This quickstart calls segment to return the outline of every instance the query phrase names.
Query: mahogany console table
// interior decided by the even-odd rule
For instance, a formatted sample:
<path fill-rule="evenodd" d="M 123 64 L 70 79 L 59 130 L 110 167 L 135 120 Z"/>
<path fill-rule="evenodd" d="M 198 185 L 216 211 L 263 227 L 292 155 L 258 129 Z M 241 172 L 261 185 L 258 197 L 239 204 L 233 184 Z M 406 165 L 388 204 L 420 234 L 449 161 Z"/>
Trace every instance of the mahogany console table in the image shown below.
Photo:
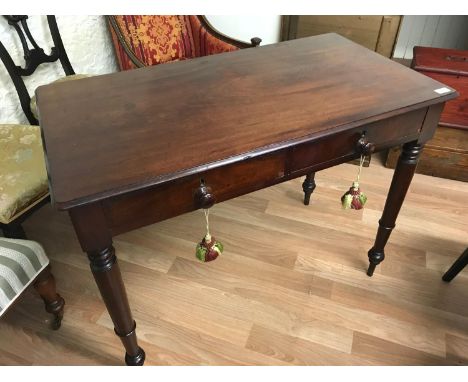
<path fill-rule="evenodd" d="M 112 243 L 112 236 L 210 205 L 213 195 L 219 202 L 357 158 L 361 153 L 404 144 L 380 222 L 374 246 L 369 251 L 369 277 L 384 258 L 384 249 L 411 181 L 423 144 L 433 136 L 444 104 L 458 94 L 453 89 L 387 59 L 336 34 L 328 34 L 218 55 L 40 87 L 37 95 L 52 198 L 55 207 L 69 212 L 82 248 L 88 255 L 94 277 L 126 352 L 125 360 L 128 365 L 143 365 L 146 353 L 137 345 L 135 327 Z M 200 184 L 211 187 L 211 194 L 203 194 Z"/>

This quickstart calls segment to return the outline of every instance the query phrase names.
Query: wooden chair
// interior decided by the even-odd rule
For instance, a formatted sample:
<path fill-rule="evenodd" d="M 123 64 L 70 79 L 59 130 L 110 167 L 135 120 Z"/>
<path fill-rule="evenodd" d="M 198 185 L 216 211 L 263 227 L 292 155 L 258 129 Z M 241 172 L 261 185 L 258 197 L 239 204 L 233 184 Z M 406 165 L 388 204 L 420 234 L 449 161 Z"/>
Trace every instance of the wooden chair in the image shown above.
<path fill-rule="evenodd" d="M 259 46 L 262 40 L 257 37 L 252 38 L 250 44 L 227 36 L 216 30 L 204 16 L 186 15 L 171 15 L 167 16 L 151 15 L 120 15 L 107 17 L 120 70 L 127 70 L 221 53 Z M 302 186 L 305 195 L 304 200 L 305 205 L 309 204 L 311 194 L 315 188 L 315 173 L 309 173 Z"/>
<path fill-rule="evenodd" d="M 0 219 L 0 228 L 6 237 L 15 238 L 25 238 L 25 233 L 21 226 L 22 222 L 36 210 L 50 201 L 48 190 L 46 169 L 38 124 L 37 113 L 35 98 L 30 96 L 24 82 L 23 77 L 32 75 L 39 65 L 60 60 L 66 76 L 56 81 L 84 78 L 86 75 L 76 75 L 70 63 L 62 42 L 56 21 L 55 16 L 47 16 L 48 23 L 54 46 L 48 55 L 36 43 L 28 27 L 26 14 L 16 16 L 4 16 L 4 18 L 17 34 L 21 43 L 24 55 L 25 66 L 16 65 L 2 42 L 0 40 L 0 58 L 8 72 L 16 89 L 21 106 L 28 120 L 31 125 L 4 124 L 7 121 L 1 121 L 0 128 L 0 150 L 3 154 L 0 158 Z"/>
<path fill-rule="evenodd" d="M 43 249 L 38 243 L 27 240 L 23 240 L 0 238 L 0 317 L 5 314 L 8 309 L 25 290 L 32 284 L 44 301 L 46 312 L 53 314 L 54 318 L 51 324 L 52 329 L 56 330 L 60 327 L 63 316 L 65 302 L 61 296 L 56 292 L 55 280 L 50 271 L 49 261 Z"/>
<path fill-rule="evenodd" d="M 460 256 L 447 271 L 442 277 L 443 281 L 449 282 L 463 270 L 468 263 L 468 248 L 465 249 L 465 250 Z"/>
<path fill-rule="evenodd" d="M 1 314 L 6 311 L 5 301 L 9 301 L 8 306 L 17 298 L 31 281 L 46 304 L 46 310 L 56 316 L 52 325 L 56 330 L 60 325 L 63 312 L 64 300 L 56 293 L 55 282 L 43 250 L 37 243 L 26 241 L 26 235 L 22 227 L 22 222 L 38 209 L 50 201 L 46 168 L 34 97 L 30 97 L 22 77 L 31 76 L 39 65 L 60 60 L 66 77 L 75 79 L 83 77 L 75 75 L 64 49 L 54 16 L 46 16 L 54 44 L 50 54 L 46 54 L 36 43 L 27 25 L 28 16 L 3 16 L 18 34 L 24 53 L 25 66 L 16 65 L 2 42 L 0 40 L 0 57 L 8 72 L 17 91 L 22 109 L 31 125 L 10 124 L 0 123 L 0 229 L 5 237 L 16 240 L 0 239 L 0 281 L 0 285 L 7 287 L 4 276 L 2 280 L 2 270 L 13 276 L 15 269 L 22 275 L 21 279 L 2 292 L 3 302 L 0 306 Z M 37 258 L 36 264 L 42 265 L 40 269 L 29 266 L 29 271 L 21 270 L 14 262 L 14 258 L 20 259 L 25 257 Z M 13 266 L 13 270 L 7 270 L 2 262 Z M 27 254 L 21 252 L 18 248 L 23 248 Z"/>
<path fill-rule="evenodd" d="M 48 23 L 50 32 L 54 45 L 51 50 L 50 54 L 46 54 L 43 49 L 39 47 L 29 29 L 27 22 L 28 15 L 16 15 L 14 16 L 3 16 L 6 20 L 15 30 L 19 37 L 24 54 L 24 59 L 25 63 L 24 67 L 16 65 L 4 45 L 0 42 L 0 58 L 5 66 L 16 88 L 21 106 L 30 124 L 34 125 L 38 125 L 37 112 L 35 102 L 35 97 L 30 97 L 24 82 L 23 77 L 29 76 L 33 74 L 38 66 L 47 63 L 53 62 L 60 60 L 62 66 L 65 73 L 64 78 L 58 79 L 63 81 L 66 76 L 67 80 L 83 78 L 85 75 L 76 75 L 71 65 L 63 45 L 56 21 L 55 16 L 47 16 Z"/>

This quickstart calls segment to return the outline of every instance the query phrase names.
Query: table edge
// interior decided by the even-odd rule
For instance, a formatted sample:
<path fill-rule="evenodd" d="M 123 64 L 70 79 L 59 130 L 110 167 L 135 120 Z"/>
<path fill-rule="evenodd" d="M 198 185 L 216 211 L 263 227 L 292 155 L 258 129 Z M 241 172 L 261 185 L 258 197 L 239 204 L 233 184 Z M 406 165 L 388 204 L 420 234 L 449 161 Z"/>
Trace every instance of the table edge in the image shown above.
<path fill-rule="evenodd" d="M 270 154 L 300 144 L 305 143 L 315 138 L 320 139 L 330 135 L 338 133 L 346 129 L 353 128 L 361 126 L 419 109 L 442 103 L 457 97 L 459 94 L 456 90 L 451 93 L 402 108 L 393 110 L 374 116 L 348 123 L 332 127 L 326 130 L 290 140 L 283 141 L 225 158 L 212 162 L 178 171 L 178 172 L 151 177 L 146 180 L 93 194 L 66 201 L 60 201 L 56 200 L 53 190 L 51 177 L 48 176 L 51 199 L 52 204 L 59 210 L 67 211 L 71 209 L 128 193 L 153 187 L 212 169 L 232 164 L 263 155 Z M 48 168 L 48 159 L 46 154 L 46 162 Z"/>

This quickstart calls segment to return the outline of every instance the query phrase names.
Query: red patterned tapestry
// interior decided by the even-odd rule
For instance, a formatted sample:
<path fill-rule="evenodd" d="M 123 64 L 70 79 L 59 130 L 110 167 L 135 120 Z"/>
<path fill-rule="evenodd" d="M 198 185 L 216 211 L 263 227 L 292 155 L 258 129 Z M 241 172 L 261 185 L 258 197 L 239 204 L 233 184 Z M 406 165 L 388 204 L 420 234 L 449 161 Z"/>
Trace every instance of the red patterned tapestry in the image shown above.
<path fill-rule="evenodd" d="M 121 70 L 132 69 L 136 67 L 130 58 L 129 54 L 143 66 L 149 66 L 174 61 L 182 60 L 236 50 L 238 47 L 221 40 L 209 33 L 196 16 L 177 16 L 171 15 L 167 16 L 151 15 L 127 15 L 123 16 L 114 16 L 120 38 L 125 41 L 125 47 L 117 36 L 115 31 L 110 27 L 119 65 Z"/>

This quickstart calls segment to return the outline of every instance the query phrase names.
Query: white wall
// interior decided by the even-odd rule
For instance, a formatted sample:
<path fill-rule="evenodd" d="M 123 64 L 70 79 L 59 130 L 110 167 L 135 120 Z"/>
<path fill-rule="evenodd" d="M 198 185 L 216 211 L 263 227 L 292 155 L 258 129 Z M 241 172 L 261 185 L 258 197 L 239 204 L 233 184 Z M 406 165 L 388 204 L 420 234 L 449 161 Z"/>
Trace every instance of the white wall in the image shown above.
<path fill-rule="evenodd" d="M 57 16 L 57 21 L 64 45 L 73 67 L 76 73 L 103 74 L 113 72 L 117 70 L 114 52 L 107 27 L 103 16 Z M 251 37 L 262 37 L 262 45 L 279 41 L 281 16 L 221 16 L 209 16 L 208 20 L 222 33 L 249 42 Z M 10 78 L 2 63 L 0 61 L 0 123 L 28 123 L 19 103 L 16 91 Z M 50 64 L 41 66 L 31 77 L 24 77 L 31 96 L 37 86 L 48 83 L 64 75 L 60 62 Z M 15 62 L 23 62 L 21 45 L 17 36 L 4 18 L 0 17 L 0 39 L 11 55 Z M 45 16 L 31 16 L 28 20 L 28 24 L 38 44 L 49 54 L 52 44 Z"/>
<path fill-rule="evenodd" d="M 116 71 L 117 67 L 112 46 L 104 18 L 100 16 L 57 16 L 57 22 L 67 54 L 76 73 L 102 74 Z M 0 60 L 0 123 L 28 123 L 20 106 L 16 91 L 6 69 Z M 40 66 L 31 77 L 24 77 L 31 96 L 37 86 L 48 83 L 64 75 L 63 70 L 59 62 Z M 16 63 L 22 62 L 22 47 L 16 34 L 3 17 L 0 17 L 0 39 Z M 43 48 L 46 53 L 50 53 L 50 47 L 53 46 L 45 16 L 31 16 L 28 21 L 32 34 L 39 46 Z"/>
<path fill-rule="evenodd" d="M 413 46 L 424 46 L 468 50 L 468 16 L 427 16 L 413 15 L 411 16 L 404 16 L 395 48 L 394 57 L 398 58 L 413 59 Z"/>
<path fill-rule="evenodd" d="M 251 37 L 260 37 L 262 41 L 261 45 L 264 45 L 278 42 L 280 38 L 281 20 L 281 16 L 277 15 L 263 15 L 265 16 L 251 15 L 246 16 L 240 15 L 208 15 L 207 18 L 212 25 L 221 32 L 227 35 L 243 41 L 250 42 Z"/>

